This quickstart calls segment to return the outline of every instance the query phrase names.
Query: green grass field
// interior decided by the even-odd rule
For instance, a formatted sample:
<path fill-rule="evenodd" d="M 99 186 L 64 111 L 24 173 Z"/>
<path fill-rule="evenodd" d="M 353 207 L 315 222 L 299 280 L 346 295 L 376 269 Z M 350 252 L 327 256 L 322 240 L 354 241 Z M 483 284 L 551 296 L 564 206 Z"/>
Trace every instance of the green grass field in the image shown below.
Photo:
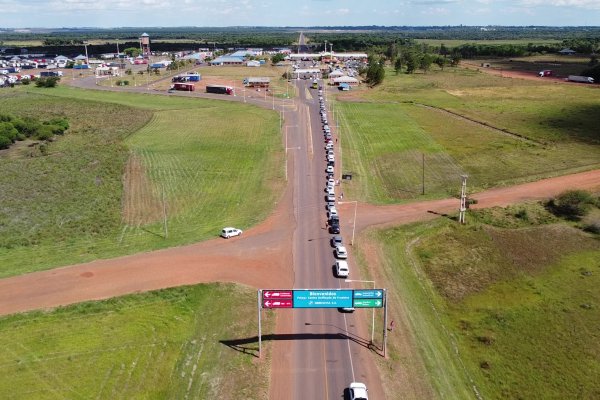
<path fill-rule="evenodd" d="M 465 227 L 445 219 L 373 233 L 374 239 L 382 244 L 382 253 L 386 255 L 383 269 L 392 286 L 391 296 L 400 296 L 408 311 L 407 316 L 434 386 L 442 398 L 474 398 L 473 387 L 485 398 L 596 398 L 600 392 L 600 386 L 596 378 L 600 372 L 600 344 L 598 331 L 600 295 L 596 289 L 600 283 L 600 245 L 597 238 L 578 230 L 570 223 L 560 222 L 538 204 L 524 205 L 472 212 Z M 394 345 L 392 340 L 390 357 L 394 357 Z"/>
<path fill-rule="evenodd" d="M 485 62 L 490 63 L 490 68 L 506 71 L 528 71 L 535 74 L 542 70 L 552 70 L 555 77 L 564 78 L 569 75 L 581 75 L 583 71 L 589 68 L 590 57 L 574 56 L 562 56 L 554 54 L 548 55 L 539 55 L 524 57 L 502 58 L 476 60 L 469 60 L 470 63 L 478 66 Z"/>
<path fill-rule="evenodd" d="M 336 107 L 342 130 L 343 162 L 344 172 L 355 172 L 359 178 L 346 183 L 351 196 L 363 200 L 385 203 L 421 197 L 423 154 L 425 158 L 425 193 L 430 197 L 453 195 L 459 190 L 461 172 L 469 175 L 470 190 L 474 191 L 493 186 L 509 184 L 599 167 L 600 151 L 595 116 L 600 110 L 600 99 L 595 88 L 502 78 L 471 70 L 447 69 L 409 75 L 388 71 L 384 83 L 374 89 L 360 88 L 348 95 L 339 95 Z"/>
<path fill-rule="evenodd" d="M 215 237 L 224 225 L 238 226 L 244 229 L 261 221 L 272 209 L 283 187 L 282 153 L 276 113 L 241 104 L 204 100 L 122 93 L 108 93 L 60 87 L 49 92 L 33 88 L 0 97 L 3 110 L 20 114 L 42 110 L 44 115 L 66 115 L 73 126 L 68 134 L 49 146 L 49 156 L 28 157 L 31 148 L 25 147 L 0 159 L 4 172 L 0 182 L 2 203 L 0 235 L 0 276 L 8 276 L 63 265 L 184 244 Z M 166 213 L 166 231 L 163 222 Z"/>
<path fill-rule="evenodd" d="M 257 320 L 248 315 L 256 315 L 256 291 L 236 285 L 212 284 L 176 288 L 120 297 L 98 302 L 89 302 L 57 309 L 49 312 L 33 312 L 0 318 L 0 336 L 3 350 L 0 356 L 0 397 L 4 399 L 54 399 L 58 398 L 81 399 L 205 399 L 209 398 L 230 399 L 237 398 L 266 399 L 269 379 L 269 344 L 265 342 L 265 359 L 256 363 L 258 344 L 251 341 L 238 347 L 223 342 L 255 338 L 257 334 Z M 268 333 L 272 329 L 274 320 L 269 313 L 263 313 L 263 330 Z"/>

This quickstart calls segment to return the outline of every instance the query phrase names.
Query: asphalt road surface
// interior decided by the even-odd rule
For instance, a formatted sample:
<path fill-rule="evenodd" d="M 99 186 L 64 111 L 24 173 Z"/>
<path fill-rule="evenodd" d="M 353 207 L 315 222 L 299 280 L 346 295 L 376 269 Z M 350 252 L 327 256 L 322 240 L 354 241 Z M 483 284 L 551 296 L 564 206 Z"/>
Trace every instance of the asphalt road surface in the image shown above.
<path fill-rule="evenodd" d="M 327 231 L 325 206 L 326 166 L 324 140 L 319 111 L 317 90 L 308 88 L 312 80 L 296 80 L 299 96 L 296 100 L 297 112 L 286 115 L 287 151 L 293 163 L 293 184 L 296 227 L 293 238 L 294 289 L 347 288 L 352 284 L 334 276 L 333 269 L 335 258 L 329 241 L 332 235 Z M 371 371 L 376 371 L 372 357 L 380 357 L 368 348 L 371 333 L 367 327 L 358 328 L 358 318 L 364 319 L 364 313 L 372 311 L 367 309 L 359 310 L 352 314 L 340 312 L 336 309 L 296 309 L 292 311 L 281 310 L 277 312 L 293 312 L 293 338 L 290 342 L 292 370 L 294 378 L 293 388 L 290 399 L 342 399 L 344 391 L 352 381 L 363 381 L 368 387 L 381 385 Z M 358 278 L 351 253 L 349 257 L 350 277 Z"/>

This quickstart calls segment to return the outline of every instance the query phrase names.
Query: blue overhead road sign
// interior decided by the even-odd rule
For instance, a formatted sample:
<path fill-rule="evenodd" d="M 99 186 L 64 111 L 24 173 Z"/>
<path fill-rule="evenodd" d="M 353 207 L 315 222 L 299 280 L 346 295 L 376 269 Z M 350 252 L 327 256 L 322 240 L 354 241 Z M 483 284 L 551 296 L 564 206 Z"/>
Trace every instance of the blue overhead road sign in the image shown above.
<path fill-rule="evenodd" d="M 318 289 L 314 290 L 293 290 L 293 308 L 345 308 L 353 306 L 353 290 L 323 290 Z"/>

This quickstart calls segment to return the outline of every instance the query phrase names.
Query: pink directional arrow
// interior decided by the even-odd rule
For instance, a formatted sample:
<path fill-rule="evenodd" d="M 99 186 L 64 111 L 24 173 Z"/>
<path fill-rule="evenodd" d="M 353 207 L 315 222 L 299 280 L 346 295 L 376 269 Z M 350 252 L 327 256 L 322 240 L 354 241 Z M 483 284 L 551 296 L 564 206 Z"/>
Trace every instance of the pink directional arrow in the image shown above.
<path fill-rule="evenodd" d="M 263 291 L 263 298 L 270 299 L 268 298 L 272 298 L 291 299 L 292 297 L 292 292 L 293 291 L 290 290 L 286 291 Z"/>
<path fill-rule="evenodd" d="M 292 300 L 265 300 L 263 303 L 263 307 L 266 308 L 292 308 L 293 304 Z"/>

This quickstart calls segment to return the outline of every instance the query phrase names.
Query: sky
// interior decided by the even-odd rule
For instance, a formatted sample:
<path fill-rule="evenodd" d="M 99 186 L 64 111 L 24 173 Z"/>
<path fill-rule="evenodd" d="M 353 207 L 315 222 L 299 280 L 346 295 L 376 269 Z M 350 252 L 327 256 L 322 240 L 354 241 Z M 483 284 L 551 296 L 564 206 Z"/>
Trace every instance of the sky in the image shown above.
<path fill-rule="evenodd" d="M 18 28 L 97 27 L 101 28 L 151 26 L 162 27 L 185 26 L 212 27 L 239 26 L 340 26 L 375 25 L 418 26 L 429 25 L 444 26 L 467 25 L 471 26 L 496 25 L 525 26 L 529 25 L 564 26 L 600 26 L 600 0 L 300 0 L 296 1 L 286 0 L 0 0 L 0 28 Z"/>

